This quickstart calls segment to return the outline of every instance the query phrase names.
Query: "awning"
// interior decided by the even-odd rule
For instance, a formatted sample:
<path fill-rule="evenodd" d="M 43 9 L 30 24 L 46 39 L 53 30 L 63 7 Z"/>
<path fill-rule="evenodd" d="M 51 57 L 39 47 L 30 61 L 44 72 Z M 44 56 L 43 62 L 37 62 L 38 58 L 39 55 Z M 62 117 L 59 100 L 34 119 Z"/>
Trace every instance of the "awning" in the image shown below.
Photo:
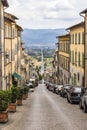
<path fill-rule="evenodd" d="M 21 76 L 15 72 L 11 75 L 13 76 L 19 80 L 21 80 Z"/>

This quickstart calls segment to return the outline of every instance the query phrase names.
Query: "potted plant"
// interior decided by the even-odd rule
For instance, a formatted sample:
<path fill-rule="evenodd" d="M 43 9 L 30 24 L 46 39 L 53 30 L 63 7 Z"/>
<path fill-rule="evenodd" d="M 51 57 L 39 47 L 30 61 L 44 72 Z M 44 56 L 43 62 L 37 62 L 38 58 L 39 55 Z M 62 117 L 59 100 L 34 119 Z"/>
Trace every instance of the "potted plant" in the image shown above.
<path fill-rule="evenodd" d="M 29 86 L 24 86 L 23 90 L 23 94 L 22 99 L 24 99 L 24 101 L 27 97 L 28 98 Z"/>
<path fill-rule="evenodd" d="M 17 105 L 22 105 L 22 101 L 23 89 L 19 87 L 18 86 L 17 97 Z"/>
<path fill-rule="evenodd" d="M 7 110 L 9 102 L 9 92 L 7 91 L 2 91 L 1 89 L 0 94 L 0 122 L 7 122 L 8 120 L 8 111 Z"/>
<path fill-rule="evenodd" d="M 8 111 L 11 112 L 16 112 L 16 106 L 17 94 L 18 90 L 16 86 L 13 86 L 11 89 L 11 93 L 10 102 L 8 107 Z"/>

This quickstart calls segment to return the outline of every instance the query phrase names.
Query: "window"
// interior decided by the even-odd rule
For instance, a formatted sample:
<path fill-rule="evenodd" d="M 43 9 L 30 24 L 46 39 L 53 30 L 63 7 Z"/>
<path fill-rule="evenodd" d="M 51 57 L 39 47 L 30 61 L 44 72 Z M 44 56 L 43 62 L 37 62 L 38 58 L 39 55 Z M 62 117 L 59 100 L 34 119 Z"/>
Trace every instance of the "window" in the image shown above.
<path fill-rule="evenodd" d="M 5 37 L 9 36 L 8 35 L 8 28 L 6 24 L 5 25 Z"/>
<path fill-rule="evenodd" d="M 82 67 L 84 67 L 84 54 L 82 52 Z"/>
<path fill-rule="evenodd" d="M 72 51 L 72 64 L 74 64 L 74 51 Z"/>
<path fill-rule="evenodd" d="M 78 52 L 78 66 L 80 66 L 80 52 Z"/>
<path fill-rule="evenodd" d="M 69 41 L 67 41 L 66 44 L 66 52 L 69 53 Z"/>
<path fill-rule="evenodd" d="M 16 60 L 15 59 L 15 51 L 16 50 L 12 49 L 12 61 Z"/>
<path fill-rule="evenodd" d="M 12 27 L 8 26 L 8 37 L 11 38 L 11 28 Z"/>
<path fill-rule="evenodd" d="M 17 54 L 17 44 L 15 44 L 15 54 Z"/>
<path fill-rule="evenodd" d="M 71 37 L 72 42 L 70 43 L 74 44 L 74 34 L 72 34 L 72 39 Z"/>
<path fill-rule="evenodd" d="M 15 37 L 17 37 L 17 30 L 15 28 Z"/>
<path fill-rule="evenodd" d="M 13 27 L 12 32 L 12 38 L 16 37 L 15 36 L 15 31 Z"/>
<path fill-rule="evenodd" d="M 16 45 L 19 47 L 17 47 L 19 51 L 20 47 L 20 40 L 18 40 L 18 44 Z"/>
<path fill-rule="evenodd" d="M 84 44 L 84 39 L 85 41 L 84 35 L 85 37 L 84 32 L 82 32 L 82 44 Z"/>
<path fill-rule="evenodd" d="M 80 76 L 79 71 L 77 75 L 78 80 L 79 82 Z"/>
<path fill-rule="evenodd" d="M 80 33 L 78 33 L 78 44 L 80 44 Z"/>
<path fill-rule="evenodd" d="M 71 43 L 72 45 L 72 33 L 70 37 Z"/>
<path fill-rule="evenodd" d="M 75 86 L 76 84 L 76 74 L 74 72 L 74 82 L 73 82 Z"/>
<path fill-rule="evenodd" d="M 75 52 L 75 65 L 77 65 L 77 52 Z"/>
<path fill-rule="evenodd" d="M 71 50 L 70 53 L 70 63 L 72 61 L 71 56 Z"/>
<path fill-rule="evenodd" d="M 75 44 L 77 44 L 77 33 L 75 33 Z"/>
<path fill-rule="evenodd" d="M 70 38 L 71 42 L 71 44 L 74 44 L 74 33 L 73 35 L 72 33 L 70 37 L 72 38 Z"/>

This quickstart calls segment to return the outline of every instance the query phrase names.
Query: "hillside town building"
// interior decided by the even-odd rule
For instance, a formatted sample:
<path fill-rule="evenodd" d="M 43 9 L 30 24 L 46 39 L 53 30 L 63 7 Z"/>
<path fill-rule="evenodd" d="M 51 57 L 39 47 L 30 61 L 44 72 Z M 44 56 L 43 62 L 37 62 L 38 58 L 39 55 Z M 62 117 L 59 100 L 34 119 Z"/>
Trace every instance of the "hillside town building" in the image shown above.
<path fill-rule="evenodd" d="M 70 83 L 74 85 L 80 86 L 84 86 L 84 22 L 80 22 L 82 23 L 79 23 L 75 25 L 68 28 L 67 30 L 69 30 L 70 34 Z"/>
<path fill-rule="evenodd" d="M 67 35 L 62 35 L 57 37 L 58 39 L 58 59 L 59 63 L 58 61 L 59 66 L 58 64 L 59 70 L 58 68 L 59 76 L 58 74 L 59 80 L 59 81 L 62 85 L 63 84 L 69 83 L 70 77 L 70 42 L 69 38 L 70 38 L 69 34 L 65 34 Z"/>
<path fill-rule="evenodd" d="M 18 18 L 12 14 L 8 13 L 7 14 L 4 10 L 4 7 L 8 7 L 8 3 L 7 0 L 1 0 L 0 3 L 0 23 L 1 21 L 0 28 L 0 89 L 3 90 L 7 90 L 11 88 L 13 86 L 11 85 L 16 85 L 21 86 L 28 81 L 29 81 L 30 75 L 30 56 L 25 52 L 27 51 L 23 48 L 22 37 L 21 39 L 21 34 L 23 30 L 16 22 L 17 19 L 18 21 Z"/>

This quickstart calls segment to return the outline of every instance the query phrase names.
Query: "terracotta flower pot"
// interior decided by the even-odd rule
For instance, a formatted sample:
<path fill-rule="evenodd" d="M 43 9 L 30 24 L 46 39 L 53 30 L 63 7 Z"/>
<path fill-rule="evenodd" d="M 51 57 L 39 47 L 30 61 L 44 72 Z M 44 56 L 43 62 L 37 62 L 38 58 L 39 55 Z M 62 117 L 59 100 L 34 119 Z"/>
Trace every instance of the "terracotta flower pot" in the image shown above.
<path fill-rule="evenodd" d="M 8 112 L 16 112 L 16 103 L 10 103 L 8 107 Z"/>
<path fill-rule="evenodd" d="M 16 105 L 17 104 L 19 106 L 23 105 L 22 104 L 22 99 L 17 99 Z"/>
<path fill-rule="evenodd" d="M 25 100 L 26 100 L 27 96 L 28 98 L 28 93 L 24 94 L 23 93 L 22 99 Z"/>
<path fill-rule="evenodd" d="M 26 98 L 28 98 L 28 93 L 26 93 Z"/>
<path fill-rule="evenodd" d="M 8 111 L 2 111 L 4 112 L 0 112 L 0 122 L 3 122 L 1 123 L 6 122 L 8 121 Z"/>

